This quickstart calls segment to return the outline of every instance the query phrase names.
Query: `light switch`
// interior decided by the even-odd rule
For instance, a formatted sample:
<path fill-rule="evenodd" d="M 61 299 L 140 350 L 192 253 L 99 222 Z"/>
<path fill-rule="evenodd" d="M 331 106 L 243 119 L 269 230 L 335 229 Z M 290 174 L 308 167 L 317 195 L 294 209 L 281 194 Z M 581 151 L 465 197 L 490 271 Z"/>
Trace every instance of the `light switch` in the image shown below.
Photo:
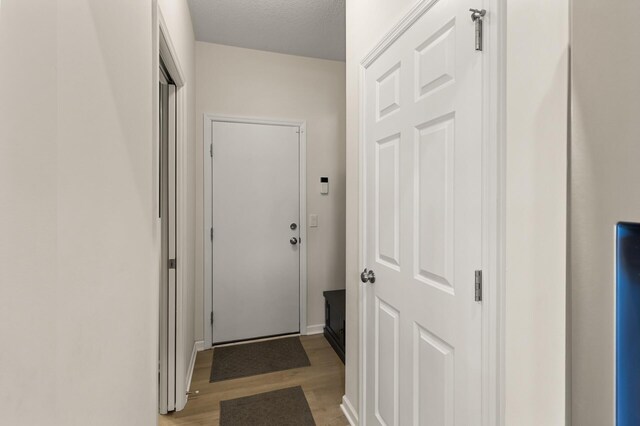
<path fill-rule="evenodd" d="M 309 226 L 313 228 L 319 227 L 318 226 L 318 215 L 316 214 L 311 214 L 309 218 Z"/>

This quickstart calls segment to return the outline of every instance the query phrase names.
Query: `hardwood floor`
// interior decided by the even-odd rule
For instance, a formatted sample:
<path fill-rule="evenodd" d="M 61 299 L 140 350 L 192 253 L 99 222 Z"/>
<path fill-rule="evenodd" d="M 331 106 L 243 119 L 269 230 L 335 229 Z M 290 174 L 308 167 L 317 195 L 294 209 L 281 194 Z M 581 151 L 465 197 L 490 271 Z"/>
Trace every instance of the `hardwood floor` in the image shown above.
<path fill-rule="evenodd" d="M 301 336 L 301 340 L 312 366 L 249 377 L 213 383 L 209 383 L 210 372 L 213 350 L 198 352 L 196 360 L 190 392 L 200 391 L 198 395 L 191 395 L 183 411 L 159 417 L 159 426 L 180 425 L 204 425 L 211 426 L 219 424 L 219 401 L 226 400 L 299 385 L 303 388 L 317 426 L 349 426 L 339 406 L 344 392 L 344 366 L 323 335 Z"/>

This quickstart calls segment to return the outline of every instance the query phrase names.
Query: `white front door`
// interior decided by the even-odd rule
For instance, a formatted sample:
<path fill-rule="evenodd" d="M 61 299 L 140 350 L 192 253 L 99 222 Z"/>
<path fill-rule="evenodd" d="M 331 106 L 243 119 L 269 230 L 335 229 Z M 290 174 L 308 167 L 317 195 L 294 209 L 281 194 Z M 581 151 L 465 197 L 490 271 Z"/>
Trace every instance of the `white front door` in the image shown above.
<path fill-rule="evenodd" d="M 365 283 L 365 425 L 391 425 L 472 426 L 481 423 L 481 303 L 475 301 L 475 271 L 481 268 L 482 152 L 482 81 L 481 53 L 475 50 L 474 26 L 469 9 L 483 3 L 476 0 L 439 0 L 433 5 L 365 69 L 363 110 L 365 198 L 364 266 L 375 273 L 375 283 Z"/>
<path fill-rule="evenodd" d="M 299 332 L 300 286 L 300 246 L 299 127 L 231 122 L 214 122 L 212 131 L 213 149 L 213 308 L 212 342 L 217 343 Z"/>

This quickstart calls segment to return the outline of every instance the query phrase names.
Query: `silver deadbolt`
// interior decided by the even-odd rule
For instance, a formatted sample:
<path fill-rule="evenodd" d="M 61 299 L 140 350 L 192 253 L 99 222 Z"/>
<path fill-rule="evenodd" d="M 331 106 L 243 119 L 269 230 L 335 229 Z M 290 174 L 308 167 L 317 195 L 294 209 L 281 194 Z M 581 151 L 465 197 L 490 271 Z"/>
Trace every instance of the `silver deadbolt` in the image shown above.
<path fill-rule="evenodd" d="M 375 274 L 373 270 L 367 270 L 367 268 L 365 268 L 361 274 L 361 280 L 364 284 L 368 282 L 372 284 L 375 283 Z"/>
<path fill-rule="evenodd" d="M 290 240 L 290 244 L 292 245 L 296 245 L 298 243 L 298 239 L 296 237 L 292 237 Z"/>
<path fill-rule="evenodd" d="M 290 225 L 290 229 L 292 230 L 296 230 L 297 228 L 297 224 L 295 223 L 291 223 Z"/>

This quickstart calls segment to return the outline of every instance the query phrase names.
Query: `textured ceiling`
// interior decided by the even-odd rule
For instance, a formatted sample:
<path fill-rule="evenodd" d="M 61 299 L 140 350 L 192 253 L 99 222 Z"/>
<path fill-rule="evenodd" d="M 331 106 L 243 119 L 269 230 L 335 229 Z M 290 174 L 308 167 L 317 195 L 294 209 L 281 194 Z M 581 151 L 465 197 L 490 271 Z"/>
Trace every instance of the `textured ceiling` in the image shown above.
<path fill-rule="evenodd" d="M 188 0 L 196 39 L 201 41 L 302 56 L 345 61 L 345 0 Z"/>

